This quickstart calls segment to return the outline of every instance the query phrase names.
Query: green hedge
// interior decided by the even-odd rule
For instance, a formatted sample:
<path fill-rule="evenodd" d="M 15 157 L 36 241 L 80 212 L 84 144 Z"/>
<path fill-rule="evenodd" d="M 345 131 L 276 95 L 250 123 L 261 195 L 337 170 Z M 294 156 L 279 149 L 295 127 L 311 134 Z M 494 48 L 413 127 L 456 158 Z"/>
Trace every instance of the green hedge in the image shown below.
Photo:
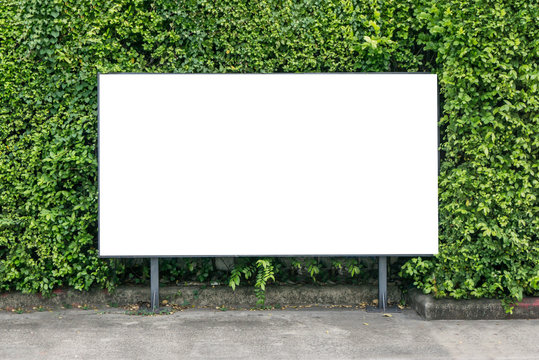
<path fill-rule="evenodd" d="M 539 133 L 538 61 L 539 55 L 539 7 L 537 1 L 477 1 L 473 3 L 453 0 L 440 3 L 433 1 L 416 14 L 420 23 L 427 28 L 429 35 L 422 40 L 425 47 L 437 53 L 436 65 L 440 80 L 441 95 L 444 99 L 440 124 L 442 131 L 441 149 L 443 156 L 439 180 L 440 222 L 440 255 L 433 259 L 414 259 L 405 266 L 402 273 L 412 277 L 416 285 L 439 296 L 450 296 L 455 298 L 496 297 L 512 300 L 520 300 L 524 294 L 537 294 L 539 275 L 539 163 L 538 159 Z"/>
<path fill-rule="evenodd" d="M 125 272 L 125 262 L 112 262 L 97 258 L 97 195 L 96 128 L 97 118 L 96 73 L 115 72 L 192 72 L 199 73 L 344 72 L 431 71 L 439 74 L 442 105 L 440 199 L 440 255 L 431 259 L 411 259 L 401 271 L 421 288 L 441 296 L 520 298 L 524 293 L 533 295 L 539 278 L 538 213 L 538 96 L 538 30 L 534 22 L 539 16 L 536 1 L 439 1 L 429 0 L 363 1 L 160 1 L 125 0 L 109 1 L 5 0 L 0 5 L 0 289 L 47 293 L 63 285 L 85 290 L 94 284 L 110 288 L 115 285 L 113 273 Z M 277 270 L 276 259 L 255 259 L 229 274 L 233 285 L 246 268 L 267 275 Z M 197 273 L 189 260 L 186 271 L 175 270 L 177 274 Z M 198 269 L 208 275 L 207 262 Z"/>

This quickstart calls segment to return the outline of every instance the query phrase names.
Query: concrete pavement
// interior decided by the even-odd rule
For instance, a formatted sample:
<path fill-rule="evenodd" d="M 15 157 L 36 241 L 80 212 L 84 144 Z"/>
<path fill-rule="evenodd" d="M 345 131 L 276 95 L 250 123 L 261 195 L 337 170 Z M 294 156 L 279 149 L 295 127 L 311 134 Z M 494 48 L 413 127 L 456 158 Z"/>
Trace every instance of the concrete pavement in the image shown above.
<path fill-rule="evenodd" d="M 102 310 L 85 310 L 75 309 L 26 313 L 0 312 L 0 359 L 221 359 L 367 359 L 371 358 L 394 359 L 539 359 L 539 320 L 424 321 L 412 310 L 405 310 L 389 317 L 359 309 L 332 309 L 314 308 L 255 311 L 228 311 L 192 309 L 168 315 L 143 316 L 126 314 L 124 309 L 108 309 Z"/>

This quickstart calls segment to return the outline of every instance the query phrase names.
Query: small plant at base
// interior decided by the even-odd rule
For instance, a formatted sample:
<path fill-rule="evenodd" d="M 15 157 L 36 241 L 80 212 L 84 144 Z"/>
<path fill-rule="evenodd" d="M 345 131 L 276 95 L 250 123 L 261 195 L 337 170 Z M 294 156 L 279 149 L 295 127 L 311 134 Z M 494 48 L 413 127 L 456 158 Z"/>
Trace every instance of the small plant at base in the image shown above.
<path fill-rule="evenodd" d="M 264 305 L 266 296 L 265 289 L 266 291 L 266 285 L 270 279 L 271 280 L 275 281 L 274 272 L 274 266 L 271 259 L 266 258 L 264 259 L 259 259 L 256 263 L 257 267 L 257 271 L 255 287 L 255 294 L 257 298 L 257 305 Z"/>
<path fill-rule="evenodd" d="M 234 290 L 240 284 L 242 276 L 247 280 L 251 278 L 255 274 L 254 292 L 257 299 L 257 305 L 263 305 L 265 302 L 265 296 L 266 284 L 271 280 L 275 281 L 275 269 L 274 260 L 270 258 L 259 259 L 254 262 L 249 258 L 243 258 L 238 260 L 231 272 L 229 280 L 229 286 Z"/>
<path fill-rule="evenodd" d="M 305 266 L 307 271 L 311 277 L 314 283 L 315 281 L 316 283 L 316 277 L 320 272 L 319 262 L 314 258 L 310 258 L 305 261 Z"/>
<path fill-rule="evenodd" d="M 346 269 L 349 274 L 352 278 L 360 274 L 360 270 L 359 261 L 356 259 L 347 259 L 346 262 Z"/>

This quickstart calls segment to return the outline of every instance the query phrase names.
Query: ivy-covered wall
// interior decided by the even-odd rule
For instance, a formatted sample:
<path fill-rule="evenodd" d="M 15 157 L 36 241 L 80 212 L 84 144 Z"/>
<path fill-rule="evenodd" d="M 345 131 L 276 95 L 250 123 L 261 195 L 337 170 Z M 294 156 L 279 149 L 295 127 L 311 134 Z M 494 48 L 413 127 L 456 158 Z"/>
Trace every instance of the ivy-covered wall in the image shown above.
<path fill-rule="evenodd" d="M 97 172 L 96 149 L 97 127 L 97 73 L 124 72 L 268 73 L 273 72 L 386 72 L 390 71 L 437 72 L 441 94 L 440 255 L 427 259 L 410 259 L 400 273 L 422 289 L 440 296 L 465 297 L 497 297 L 509 300 L 536 293 L 539 276 L 539 222 L 538 101 L 539 7 L 537 1 L 465 0 L 326 1 L 166 0 L 8 0 L 0 2 L 0 291 L 48 292 L 63 285 L 85 290 L 94 284 L 109 288 L 134 276 L 130 261 L 111 261 L 97 258 Z M 247 276 L 262 279 L 262 284 L 285 272 L 279 259 L 242 259 L 225 275 L 233 286 Z M 163 262 L 165 273 L 172 279 L 194 278 L 209 279 L 215 271 L 214 259 L 186 259 Z M 335 261 L 328 267 L 334 270 L 348 269 L 348 275 L 357 275 L 357 260 Z M 316 276 L 317 259 L 305 259 L 292 265 Z"/>

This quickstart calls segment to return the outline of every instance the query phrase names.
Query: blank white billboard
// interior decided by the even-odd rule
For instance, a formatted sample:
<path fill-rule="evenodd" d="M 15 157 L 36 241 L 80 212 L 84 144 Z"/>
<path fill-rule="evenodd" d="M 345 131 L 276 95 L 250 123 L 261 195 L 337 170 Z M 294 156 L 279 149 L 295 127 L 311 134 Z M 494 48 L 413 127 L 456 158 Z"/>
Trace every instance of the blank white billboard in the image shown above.
<path fill-rule="evenodd" d="M 438 253 L 437 146 L 437 77 L 430 74 L 357 74 L 100 74 L 99 80 L 99 251 L 101 256 L 226 256 L 271 255 L 425 255 Z"/>

